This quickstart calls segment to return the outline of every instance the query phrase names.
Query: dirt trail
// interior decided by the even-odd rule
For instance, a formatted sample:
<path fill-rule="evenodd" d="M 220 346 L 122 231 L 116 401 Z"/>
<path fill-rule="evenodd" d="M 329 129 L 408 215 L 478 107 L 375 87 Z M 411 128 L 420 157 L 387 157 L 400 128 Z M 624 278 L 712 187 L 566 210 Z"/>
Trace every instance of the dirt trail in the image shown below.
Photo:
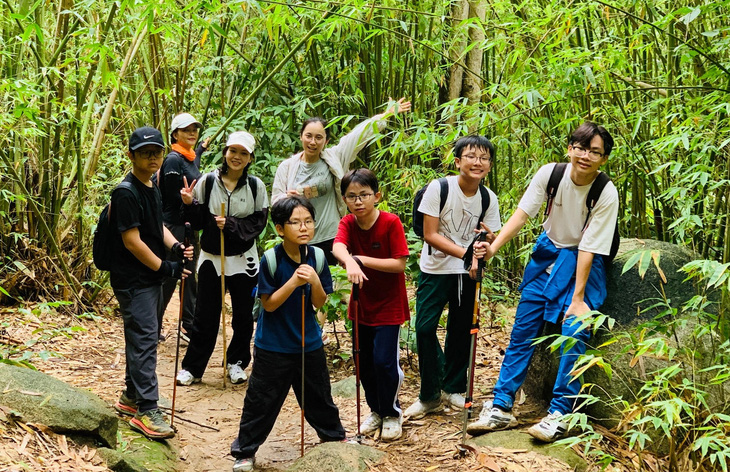
<path fill-rule="evenodd" d="M 228 450 L 237 433 L 243 401 L 247 384 L 222 386 L 222 342 L 220 337 L 201 384 L 178 388 L 176 406 L 179 411 L 175 423 L 179 434 L 171 441 L 180 450 L 180 471 L 230 471 L 233 461 Z M 367 437 L 364 443 L 387 452 L 384 461 L 370 469 L 379 472 L 502 470 L 508 471 L 569 471 L 568 467 L 552 459 L 532 453 L 513 453 L 504 450 L 494 451 L 486 448 L 461 459 L 455 452 L 461 437 L 461 414 L 447 410 L 442 413 L 404 424 L 404 436 L 394 443 L 384 443 Z M 111 404 L 117 399 L 124 386 L 124 346 L 121 316 L 105 315 L 95 321 L 81 321 L 86 331 L 75 333 L 72 338 L 58 336 L 42 343 L 44 348 L 62 355 L 35 363 L 40 370 L 82 388 L 89 388 Z M 299 408 L 291 392 L 278 417 L 274 430 L 257 454 L 257 470 L 282 471 L 299 456 Z M 493 385 L 497 375 L 501 353 L 508 340 L 503 330 L 481 329 L 479 341 L 475 397 L 479 402 Z M 158 347 L 158 375 L 161 397 L 172 398 L 175 351 L 175 337 L 170 337 Z M 417 399 L 418 381 L 415 358 L 407 358 L 406 351 L 401 351 L 405 379 L 400 395 L 403 409 Z M 41 314 L 29 322 L 25 316 L 17 315 L 17 328 L 12 336 L 22 340 L 34 338 L 32 331 L 42 324 L 58 322 L 58 318 L 51 314 Z M 356 400 L 334 397 L 348 435 L 354 435 L 356 428 Z M 165 316 L 163 333 L 175 334 L 179 305 L 174 296 Z M 340 362 L 338 367 L 329 366 L 333 382 L 354 374 L 352 363 Z M 338 356 L 332 329 L 330 324 L 326 329 L 330 342 L 326 347 L 331 360 Z M 316 434 L 308 424 L 305 428 L 305 445 L 309 449 L 318 442 Z M 349 352 L 348 335 L 340 333 L 341 352 Z M 183 419 L 214 427 L 215 431 L 183 421 Z M 369 411 L 363 399 L 362 408 L 363 419 Z"/>

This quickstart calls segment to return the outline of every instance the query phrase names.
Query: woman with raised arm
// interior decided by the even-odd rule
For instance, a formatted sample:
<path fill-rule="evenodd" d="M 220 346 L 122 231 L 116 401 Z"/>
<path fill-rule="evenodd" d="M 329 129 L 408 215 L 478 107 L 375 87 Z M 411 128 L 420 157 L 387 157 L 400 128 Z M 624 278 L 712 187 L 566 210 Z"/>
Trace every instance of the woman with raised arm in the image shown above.
<path fill-rule="evenodd" d="M 396 114 L 405 113 L 411 111 L 411 102 L 401 98 L 384 112 L 360 123 L 334 146 L 327 147 L 330 137 L 327 120 L 319 117 L 308 118 L 301 126 L 300 135 L 303 150 L 282 162 L 277 169 L 272 189 L 272 204 L 288 195 L 300 195 L 310 200 L 315 209 L 317 216 L 314 238 L 309 244 L 322 248 L 325 252 L 329 265 L 335 265 L 337 261 L 332 254 L 333 241 L 337 233 L 340 218 L 346 214 L 347 209 L 340 193 L 340 182 L 359 152 L 373 138 L 375 127 L 380 131 L 386 127 L 388 118 Z"/>

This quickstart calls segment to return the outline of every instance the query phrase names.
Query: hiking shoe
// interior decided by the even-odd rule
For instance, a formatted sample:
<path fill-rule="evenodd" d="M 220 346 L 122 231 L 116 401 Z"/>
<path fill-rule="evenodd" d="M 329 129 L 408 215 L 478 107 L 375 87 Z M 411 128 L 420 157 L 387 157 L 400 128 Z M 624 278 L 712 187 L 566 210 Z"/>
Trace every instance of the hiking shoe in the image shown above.
<path fill-rule="evenodd" d="M 202 379 L 194 377 L 190 372 L 185 369 L 181 369 L 178 373 L 176 380 L 178 385 L 187 386 L 191 385 L 195 383 L 200 383 Z"/>
<path fill-rule="evenodd" d="M 549 414 L 541 420 L 541 422 L 528 429 L 528 434 L 541 441 L 546 442 L 553 442 L 566 434 L 569 425 L 565 422 L 561 421 L 561 417 L 565 416 L 558 412 L 549 413 Z"/>
<path fill-rule="evenodd" d="M 363 422 L 360 426 L 360 434 L 367 435 L 375 432 L 382 427 L 383 421 L 379 414 L 375 412 L 371 412 L 370 414 Z"/>
<path fill-rule="evenodd" d="M 233 466 L 233 472 L 241 472 L 252 471 L 254 467 L 254 463 L 255 461 L 253 457 L 249 458 L 237 458 Z"/>
<path fill-rule="evenodd" d="M 408 408 L 405 412 L 403 416 L 412 419 L 418 419 L 422 418 L 428 414 L 439 411 L 442 409 L 441 399 L 439 398 L 435 400 L 430 402 L 423 402 L 419 399 Z"/>
<path fill-rule="evenodd" d="M 381 439 L 385 441 L 391 441 L 396 440 L 400 438 L 402 434 L 402 417 L 385 417 L 382 421 Z"/>
<path fill-rule="evenodd" d="M 239 361 L 235 364 L 227 364 L 227 369 L 230 380 L 232 384 L 239 384 L 245 382 L 248 378 L 247 374 L 246 374 L 241 366 L 242 362 L 243 361 Z"/>
<path fill-rule="evenodd" d="M 517 426 L 517 420 L 511 412 L 503 410 L 497 407 L 493 407 L 491 400 L 484 403 L 483 408 L 477 421 L 468 424 L 466 432 L 473 436 L 477 436 L 489 432 L 511 428 Z"/>
<path fill-rule="evenodd" d="M 141 432 L 142 434 L 151 439 L 163 439 L 175 437 L 175 433 L 161 410 L 158 408 L 144 412 L 138 412 L 130 421 L 131 428 Z"/>
<path fill-rule="evenodd" d="M 127 397 L 126 392 L 123 392 L 120 397 L 118 401 L 114 405 L 114 409 L 118 412 L 124 415 L 132 416 L 136 415 L 138 409 L 137 406 L 136 401 L 132 400 Z"/>
<path fill-rule="evenodd" d="M 455 409 L 464 409 L 465 403 L 465 397 L 458 393 L 452 393 L 442 392 L 441 400 L 444 405 L 451 407 Z"/>

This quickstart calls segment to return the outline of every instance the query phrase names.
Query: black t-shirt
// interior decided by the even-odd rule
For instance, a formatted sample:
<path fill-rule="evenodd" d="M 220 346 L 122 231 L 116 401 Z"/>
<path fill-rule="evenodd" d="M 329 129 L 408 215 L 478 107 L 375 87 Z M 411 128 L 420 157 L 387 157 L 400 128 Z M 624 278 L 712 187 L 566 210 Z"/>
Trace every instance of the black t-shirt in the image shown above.
<path fill-rule="evenodd" d="M 165 255 L 161 194 L 156 186 L 148 187 L 130 172 L 123 180 L 132 183 L 137 191 L 139 198 L 129 189 L 117 189 L 112 193 L 111 206 L 111 217 L 112 227 L 118 230 L 120 237 L 115 239 L 115 264 L 111 271 L 111 286 L 116 289 L 123 289 L 147 287 L 162 283 L 162 277 L 139 261 L 124 245 L 121 238 L 123 232 L 136 227 L 140 234 L 141 240 L 159 257 L 164 260 Z"/>

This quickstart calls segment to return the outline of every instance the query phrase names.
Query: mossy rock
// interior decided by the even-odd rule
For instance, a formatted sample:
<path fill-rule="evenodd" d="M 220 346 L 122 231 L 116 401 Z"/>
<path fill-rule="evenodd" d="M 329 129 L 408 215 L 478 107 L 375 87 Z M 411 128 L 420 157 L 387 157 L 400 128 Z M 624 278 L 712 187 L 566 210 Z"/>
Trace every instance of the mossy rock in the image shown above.
<path fill-rule="evenodd" d="M 60 434 L 83 435 L 91 437 L 105 446 L 115 447 L 117 434 L 118 420 L 114 410 L 96 395 L 91 392 L 74 387 L 39 371 L 4 364 L 0 364 L 0 403 L 21 414 L 21 421 L 46 425 L 55 432 Z"/>
<path fill-rule="evenodd" d="M 334 442 L 328 442 L 319 445 L 312 449 L 286 469 L 289 472 L 364 472 L 369 470 L 369 465 L 378 464 L 386 454 L 376 449 L 363 445 Z"/>
<path fill-rule="evenodd" d="M 578 472 L 582 472 L 586 470 L 589 465 L 580 456 L 571 449 L 557 444 L 542 443 L 534 439 L 524 431 L 513 429 L 514 430 L 497 431 L 473 438 L 467 441 L 468 445 L 480 447 L 491 447 L 524 451 L 531 451 L 560 460 Z"/>
<path fill-rule="evenodd" d="M 127 422 L 120 422 L 118 446 L 116 450 L 106 449 L 100 449 L 99 453 L 107 463 L 107 467 L 116 472 L 175 472 L 178 468 L 178 454 L 176 449 L 167 441 L 150 440 L 131 428 Z"/>
<path fill-rule="evenodd" d="M 350 376 L 334 383 L 331 386 L 331 392 L 333 396 L 344 398 L 356 398 L 356 381 L 355 376 Z M 361 385 L 361 395 L 364 396 L 364 391 Z"/>

